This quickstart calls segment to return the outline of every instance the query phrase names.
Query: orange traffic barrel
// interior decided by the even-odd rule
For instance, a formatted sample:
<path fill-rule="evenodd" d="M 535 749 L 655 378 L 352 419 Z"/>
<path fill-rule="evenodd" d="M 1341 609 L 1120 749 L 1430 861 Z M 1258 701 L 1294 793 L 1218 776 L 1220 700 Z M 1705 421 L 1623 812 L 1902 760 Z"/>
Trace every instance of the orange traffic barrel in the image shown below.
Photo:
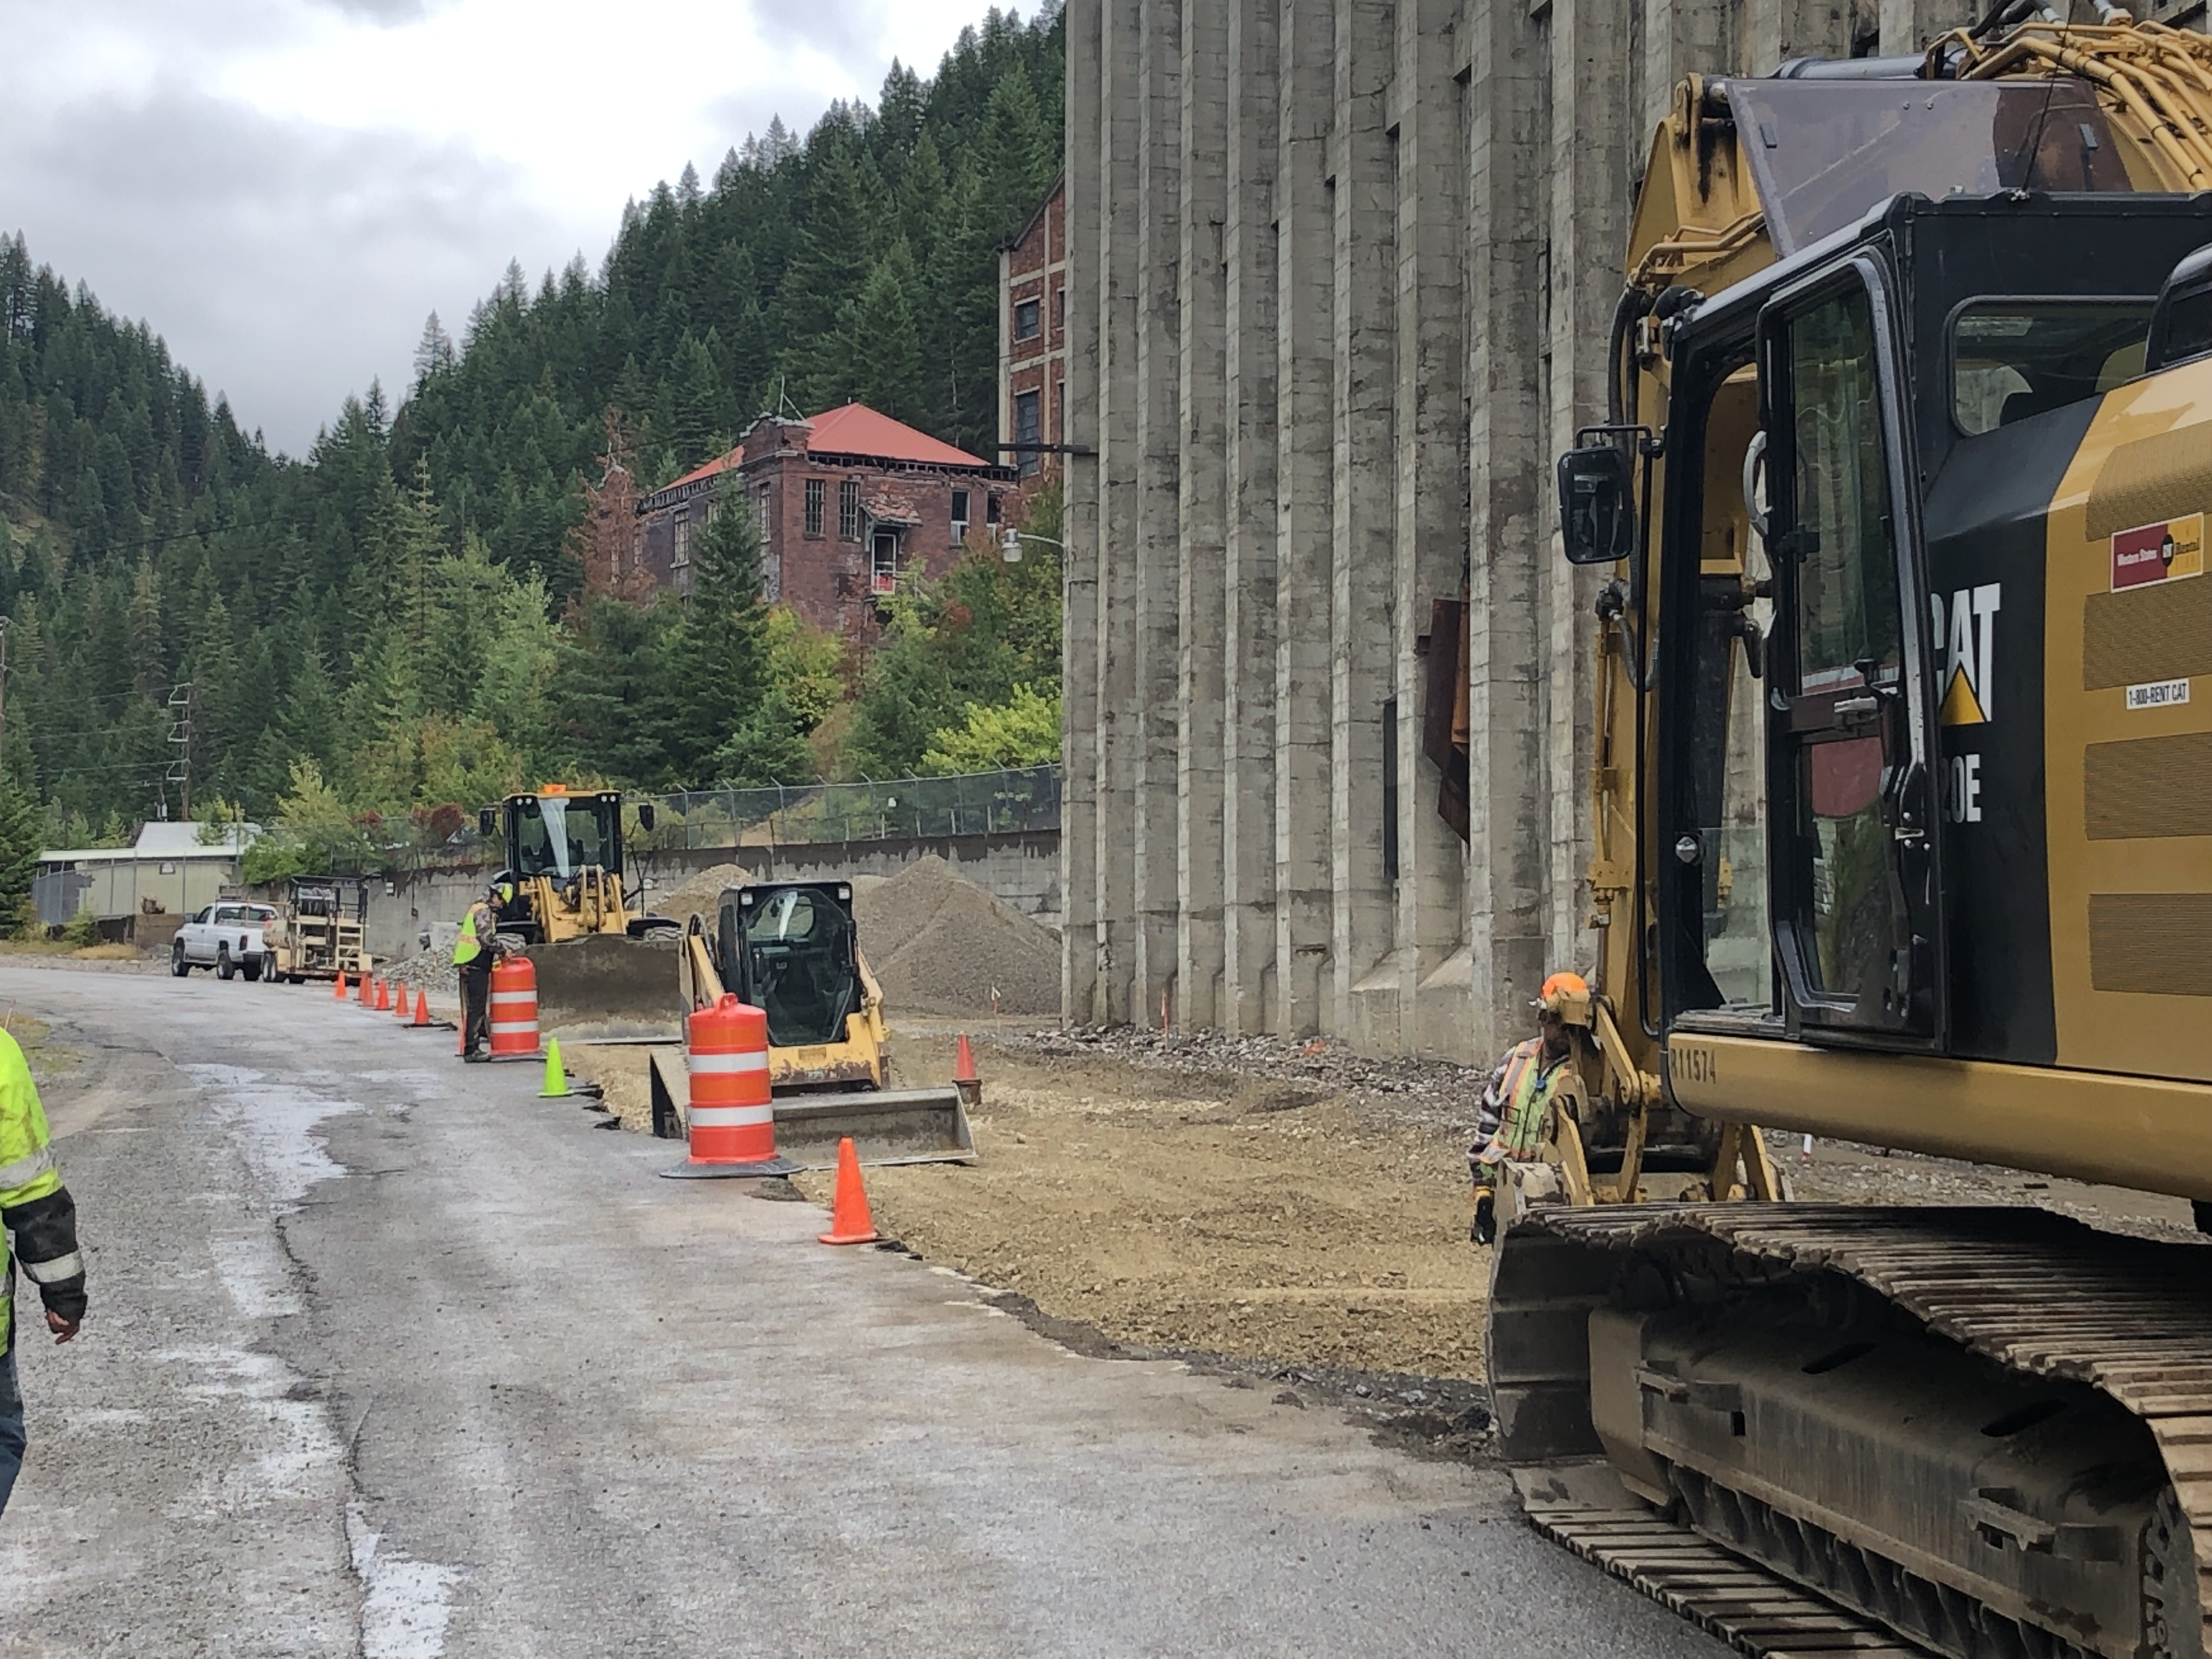
<path fill-rule="evenodd" d="M 676 1177 L 744 1177 L 788 1175 L 800 1167 L 776 1154 L 766 1013 L 761 1008 L 744 1004 L 733 993 L 726 993 L 715 1006 L 693 1012 L 687 1022 L 689 1090 L 687 1161 L 661 1173 Z"/>
<path fill-rule="evenodd" d="M 489 989 L 490 1052 L 494 1059 L 538 1057 L 538 994 L 534 967 L 526 956 L 501 957 L 491 970 Z"/>

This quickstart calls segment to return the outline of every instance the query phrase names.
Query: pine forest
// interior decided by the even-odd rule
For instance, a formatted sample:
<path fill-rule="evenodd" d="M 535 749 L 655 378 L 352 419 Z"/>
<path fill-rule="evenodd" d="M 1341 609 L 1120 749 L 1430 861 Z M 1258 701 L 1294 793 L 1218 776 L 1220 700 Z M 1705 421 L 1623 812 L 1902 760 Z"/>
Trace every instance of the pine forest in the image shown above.
<path fill-rule="evenodd" d="M 192 817 L 338 825 L 370 844 L 401 823 L 447 824 L 505 791 L 549 778 L 656 790 L 1026 763 L 1057 754 L 1060 594 L 1053 550 L 1008 565 L 979 547 L 937 584 L 899 593 L 884 642 L 865 659 L 764 603 L 750 514 L 717 514 L 698 554 L 692 602 L 636 603 L 591 580 L 581 526 L 611 456 L 647 491 L 726 449 L 757 414 L 860 401 L 963 448 L 989 454 L 995 432 L 999 247 L 1028 217 L 1060 163 L 1062 43 L 1055 9 L 1027 20 L 994 9 L 925 77 L 895 64 L 875 105 L 835 104 L 802 141 L 781 124 L 629 205 L 596 272 L 579 259 L 533 282 L 515 264 L 458 328 L 428 319 L 404 394 L 374 386 L 343 404 L 303 459 L 276 454 L 144 324 L 123 321 L 35 258 L 21 234 L 0 240 L 0 608 L 8 620 L 0 758 L 0 896 L 22 892 L 36 847 L 118 844 L 148 817 Z"/>

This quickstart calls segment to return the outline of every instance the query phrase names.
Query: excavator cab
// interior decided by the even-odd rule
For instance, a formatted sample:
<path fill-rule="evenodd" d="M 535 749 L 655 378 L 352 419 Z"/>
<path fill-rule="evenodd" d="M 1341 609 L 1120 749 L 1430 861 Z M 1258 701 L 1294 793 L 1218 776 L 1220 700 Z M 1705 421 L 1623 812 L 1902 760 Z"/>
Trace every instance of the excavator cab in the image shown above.
<path fill-rule="evenodd" d="M 857 957 L 849 883 L 791 884 L 748 885 L 725 892 L 720 918 L 720 960 L 735 969 L 730 985 L 743 1000 L 766 1011 L 770 1044 L 778 1049 L 840 1043 L 846 1038 L 848 1019 L 862 1010 L 863 994 Z"/>

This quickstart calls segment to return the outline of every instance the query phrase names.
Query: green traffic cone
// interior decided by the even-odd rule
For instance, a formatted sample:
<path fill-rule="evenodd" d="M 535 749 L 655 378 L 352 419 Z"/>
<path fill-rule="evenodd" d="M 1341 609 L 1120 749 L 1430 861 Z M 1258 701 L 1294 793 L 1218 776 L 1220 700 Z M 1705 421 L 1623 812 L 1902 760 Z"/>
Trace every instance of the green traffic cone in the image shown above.
<path fill-rule="evenodd" d="M 544 1084 L 539 1098 L 563 1098 L 569 1095 L 557 1038 L 548 1040 Z"/>

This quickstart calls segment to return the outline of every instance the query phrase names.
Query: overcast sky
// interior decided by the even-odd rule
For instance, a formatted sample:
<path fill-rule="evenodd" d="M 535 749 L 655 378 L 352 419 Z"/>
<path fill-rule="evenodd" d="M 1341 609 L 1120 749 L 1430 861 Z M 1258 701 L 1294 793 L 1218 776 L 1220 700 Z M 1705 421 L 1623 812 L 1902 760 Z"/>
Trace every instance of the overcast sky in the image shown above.
<path fill-rule="evenodd" d="M 894 56 L 927 74 L 989 0 L 0 0 L 0 230 L 22 230 L 33 258 L 91 287 L 110 310 L 147 320 L 185 363 L 280 449 L 302 454 L 345 396 L 380 376 L 395 397 L 404 387 L 424 317 L 435 307 L 454 332 L 515 257 L 533 278 L 580 252 L 596 270 L 625 202 L 694 161 L 708 179 L 726 150 L 777 114 L 802 134 L 836 97 L 873 99 Z"/>

